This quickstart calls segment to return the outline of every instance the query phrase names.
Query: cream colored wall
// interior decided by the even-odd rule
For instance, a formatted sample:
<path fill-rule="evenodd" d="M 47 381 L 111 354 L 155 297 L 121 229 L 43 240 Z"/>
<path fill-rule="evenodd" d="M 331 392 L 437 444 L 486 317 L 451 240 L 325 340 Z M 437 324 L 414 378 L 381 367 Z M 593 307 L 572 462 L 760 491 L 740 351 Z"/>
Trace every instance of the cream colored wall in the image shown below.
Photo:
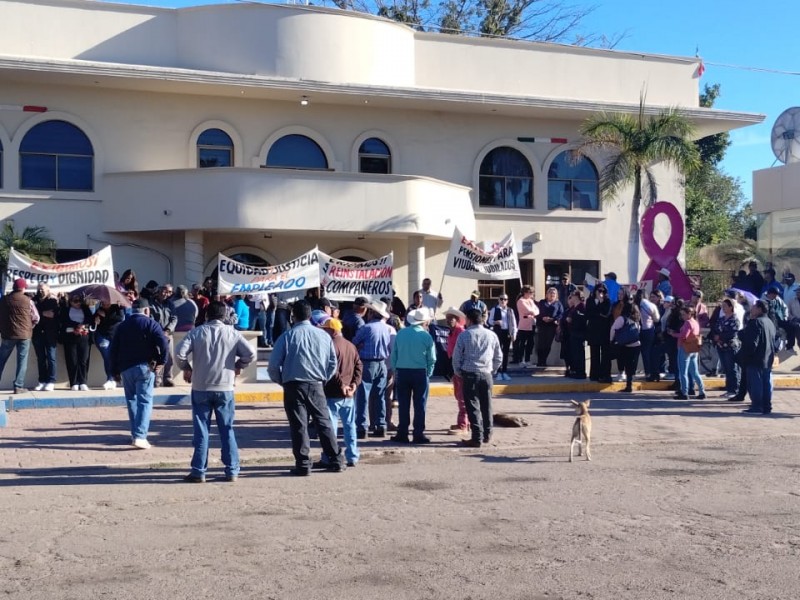
<path fill-rule="evenodd" d="M 562 46 L 500 40 L 488 40 L 431 34 L 419 34 L 417 42 L 417 86 L 463 90 L 484 90 L 488 92 L 549 98 L 560 98 L 604 102 L 638 103 L 642 89 L 646 88 L 648 105 L 698 107 L 698 79 L 694 78 L 696 63 L 671 59 Z"/>
<path fill-rule="evenodd" d="M 172 9 L 163 9 L 71 0 L 22 1 L 0 0 L 0 55 L 113 62 L 237 73 L 311 81 L 407 88 L 415 87 L 605 102 L 637 103 L 642 86 L 647 86 L 648 104 L 696 107 L 698 91 L 694 60 L 520 42 L 418 33 L 395 22 L 359 13 L 296 5 L 242 3 Z"/>
<path fill-rule="evenodd" d="M 753 210 L 758 213 L 767 213 L 784 210 L 800 208 L 800 161 L 766 169 L 753 171 Z"/>
<path fill-rule="evenodd" d="M 136 171 L 189 168 L 194 157 L 190 142 L 200 123 L 226 123 L 242 142 L 236 150 L 244 165 L 260 164 L 267 152 L 266 139 L 299 123 L 329 151 L 329 162 L 339 170 L 356 171 L 354 145 L 366 131 L 378 130 L 386 133 L 391 146 L 400 149 L 393 164 L 396 172 L 433 177 L 471 188 L 477 187 L 478 171 L 483 156 L 497 145 L 517 147 L 530 161 L 534 170 L 535 202 L 534 210 L 491 210 L 477 207 L 477 192 L 471 192 L 477 227 L 476 240 L 497 241 L 512 227 L 520 241 L 538 231 L 543 238 L 525 258 L 536 260 L 537 288 L 543 287 L 543 260 L 563 258 L 601 260 L 601 269 L 626 274 L 626 245 L 629 220 L 627 205 L 605 205 L 600 212 L 547 211 L 546 173 L 550 162 L 569 146 L 518 142 L 517 136 L 576 137 L 578 122 L 523 120 L 414 111 L 412 120 L 406 112 L 315 104 L 305 109 L 294 103 L 264 102 L 64 87 L 23 86 L 19 84 L 3 84 L 4 102 L 43 105 L 60 110 L 42 115 L 0 111 L 0 128 L 6 135 L 6 187 L 0 191 L 0 218 L 14 218 L 18 225 L 43 225 L 52 231 L 60 247 L 87 247 L 86 235 L 138 243 L 143 239 L 140 234 L 116 235 L 104 233 L 100 214 L 126 193 L 116 180 L 130 180 L 141 186 L 149 174 L 136 175 Z M 97 190 L 94 194 L 15 192 L 18 144 L 32 124 L 57 115 L 84 126 L 95 147 L 98 169 Z M 183 274 L 183 229 L 191 227 L 198 215 L 208 222 L 210 211 L 196 211 L 198 198 L 212 198 L 213 206 L 263 219 L 263 229 L 274 229 L 275 215 L 249 208 L 227 195 L 224 187 L 197 184 L 212 174 L 187 172 L 189 179 L 177 180 L 170 217 L 164 216 L 162 207 L 130 197 L 122 214 L 116 216 L 115 229 L 127 223 L 134 229 L 147 229 L 147 219 L 152 219 L 152 228 L 171 228 L 177 233 L 146 237 L 146 243 L 172 256 L 175 274 Z M 159 274 L 150 276 L 160 281 L 167 276 L 163 259 L 138 249 L 116 249 L 118 271 L 128 267 Z M 661 199 L 670 200 L 683 209 L 683 193 L 679 182 L 662 169 L 657 169 Z M 438 287 L 448 247 L 428 241 L 428 273 Z M 318 225 L 347 218 L 348 214 L 308 210 L 303 223 L 306 229 L 327 229 Z M 308 199 L 333 201 L 324 188 L 326 175 L 334 182 L 348 182 L 345 176 L 321 173 L 308 175 L 309 180 L 318 178 L 320 187 Z M 446 281 L 446 298 L 466 298 L 474 282 Z M 377 188 L 369 194 L 384 204 L 392 198 Z M 217 250 L 206 246 L 206 259 L 212 259 Z M 314 244 L 297 243 L 298 254 Z M 648 258 L 642 253 L 639 272 L 645 268 Z M 406 273 L 397 277 L 407 289 Z M 122 173 L 104 179 L 103 173 Z M 235 176 L 232 170 L 221 179 Z M 256 181 L 263 171 L 252 174 Z M 363 186 L 352 193 L 363 193 Z"/>

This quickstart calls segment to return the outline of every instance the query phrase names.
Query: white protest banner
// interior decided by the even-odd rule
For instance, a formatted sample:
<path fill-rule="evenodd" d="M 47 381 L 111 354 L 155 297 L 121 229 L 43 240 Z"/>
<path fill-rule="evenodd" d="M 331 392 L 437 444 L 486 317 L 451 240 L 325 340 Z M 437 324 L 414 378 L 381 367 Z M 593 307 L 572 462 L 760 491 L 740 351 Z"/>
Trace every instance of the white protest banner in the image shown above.
<path fill-rule="evenodd" d="M 25 279 L 29 288 L 35 289 L 39 283 L 47 283 L 53 293 L 68 292 L 85 285 L 106 285 L 110 287 L 115 286 L 113 262 L 110 245 L 86 258 L 76 261 L 64 263 L 47 263 L 32 259 L 10 248 L 6 274 L 5 289 L 6 293 L 12 290 L 14 280 L 21 278 Z"/>
<path fill-rule="evenodd" d="M 290 261 L 278 265 L 266 266 L 254 266 L 236 261 L 220 253 L 218 255 L 218 290 L 220 294 L 241 295 L 260 293 L 292 292 L 312 288 L 319 287 L 319 256 L 318 249 L 314 249 Z"/>
<path fill-rule="evenodd" d="M 584 281 L 587 287 L 588 287 L 593 289 L 597 284 L 601 282 L 601 280 L 597 279 L 593 276 L 587 272 L 585 274 Z"/>
<path fill-rule="evenodd" d="M 492 244 L 491 248 L 485 250 L 472 241 L 463 236 L 460 231 L 456 228 L 451 245 L 444 274 L 463 278 L 476 279 L 502 280 L 520 278 L 520 269 L 515 247 L 513 231 L 499 242 Z"/>
<path fill-rule="evenodd" d="M 320 252 L 320 284 L 324 289 L 326 298 L 337 301 L 351 301 L 360 296 L 364 296 L 374 300 L 378 300 L 383 297 L 392 297 L 393 252 L 377 259 L 361 262 L 350 262 L 337 259 Z"/>

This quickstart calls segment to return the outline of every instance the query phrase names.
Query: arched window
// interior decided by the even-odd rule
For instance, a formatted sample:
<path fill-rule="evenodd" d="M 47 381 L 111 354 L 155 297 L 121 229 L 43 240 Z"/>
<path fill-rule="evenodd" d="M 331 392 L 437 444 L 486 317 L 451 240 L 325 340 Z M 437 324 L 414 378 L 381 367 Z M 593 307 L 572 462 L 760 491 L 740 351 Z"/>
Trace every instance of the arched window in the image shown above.
<path fill-rule="evenodd" d="M 482 161 L 479 173 L 479 205 L 489 207 L 520 208 L 533 208 L 533 177 L 531 165 L 521 152 L 513 148 L 507 147 L 498 147 L 489 152 Z"/>
<path fill-rule="evenodd" d="M 27 189 L 70 191 L 92 191 L 94 175 L 94 153 L 90 140 L 81 129 L 65 121 L 55 120 L 40 123 L 27 132 L 20 145 L 20 188 Z"/>
<path fill-rule="evenodd" d="M 320 146 L 313 140 L 306 136 L 298 134 L 290 134 L 279 139 L 272 145 L 268 153 L 266 167 L 309 169 L 327 169 L 328 165 L 326 156 Z"/>
<path fill-rule="evenodd" d="M 197 145 L 198 168 L 221 167 L 229 167 L 233 165 L 234 153 L 234 145 L 232 139 L 227 133 L 220 129 L 214 128 L 205 130 L 198 138 Z"/>
<path fill-rule="evenodd" d="M 383 174 L 387 174 L 391 173 L 391 153 L 387 144 L 378 138 L 369 138 L 362 143 L 359 148 L 359 172 L 364 173 Z"/>
<path fill-rule="evenodd" d="M 570 151 L 565 151 L 558 155 L 550 166 L 548 174 L 548 210 L 563 208 L 570 210 L 599 210 L 599 179 L 597 169 L 591 161 L 584 157 L 573 157 Z"/>

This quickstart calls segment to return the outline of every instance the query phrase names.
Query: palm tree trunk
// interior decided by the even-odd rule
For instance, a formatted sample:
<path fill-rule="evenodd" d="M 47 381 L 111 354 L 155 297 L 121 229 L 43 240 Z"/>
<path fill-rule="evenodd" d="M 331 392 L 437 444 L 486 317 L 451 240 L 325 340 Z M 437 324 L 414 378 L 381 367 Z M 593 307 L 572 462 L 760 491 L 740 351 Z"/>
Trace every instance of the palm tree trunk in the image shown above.
<path fill-rule="evenodd" d="M 639 262 L 639 233 L 640 229 L 639 218 L 639 214 L 642 196 L 641 191 L 641 170 L 637 168 L 635 174 L 633 199 L 631 205 L 631 218 L 629 230 L 628 251 L 628 283 L 633 283 L 638 281 Z"/>

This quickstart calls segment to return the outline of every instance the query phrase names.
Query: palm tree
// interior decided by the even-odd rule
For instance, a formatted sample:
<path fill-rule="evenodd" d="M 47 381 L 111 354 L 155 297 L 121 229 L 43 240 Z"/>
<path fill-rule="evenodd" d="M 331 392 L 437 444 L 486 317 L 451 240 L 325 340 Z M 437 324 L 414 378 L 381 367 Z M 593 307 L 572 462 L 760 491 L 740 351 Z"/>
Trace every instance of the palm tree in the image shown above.
<path fill-rule="evenodd" d="M 638 115 L 624 114 L 601 114 L 588 118 L 579 129 L 585 140 L 574 152 L 579 156 L 584 156 L 593 150 L 600 150 L 611 154 L 600 175 L 600 191 L 604 198 L 615 199 L 622 190 L 632 185 L 631 221 L 629 230 L 628 275 L 631 282 L 638 280 L 639 234 L 640 225 L 639 214 L 643 199 L 646 206 L 657 200 L 657 183 L 652 170 L 653 165 L 662 162 L 675 168 L 684 175 L 700 166 L 700 157 L 693 141 L 694 127 L 678 108 L 665 109 L 654 115 L 645 115 L 644 93 L 640 100 Z"/>
<path fill-rule="evenodd" d="M 20 233 L 15 230 L 13 221 L 6 220 L 0 229 L 0 272 L 5 273 L 8 264 L 9 252 L 12 247 L 19 252 L 24 254 L 33 259 L 53 262 L 55 253 L 55 242 L 49 237 L 48 230 L 42 226 L 27 227 Z"/>

